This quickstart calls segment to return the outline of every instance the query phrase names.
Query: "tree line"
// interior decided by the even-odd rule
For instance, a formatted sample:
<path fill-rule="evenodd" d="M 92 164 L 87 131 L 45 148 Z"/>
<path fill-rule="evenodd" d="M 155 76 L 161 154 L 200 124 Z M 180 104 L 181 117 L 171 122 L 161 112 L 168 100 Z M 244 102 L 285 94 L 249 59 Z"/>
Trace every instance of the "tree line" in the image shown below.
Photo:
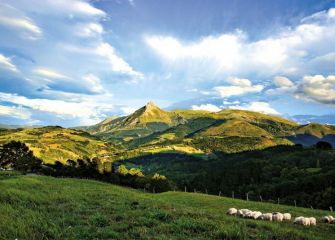
<path fill-rule="evenodd" d="M 94 158 L 92 159 L 88 158 L 78 159 L 75 161 L 70 159 L 64 164 L 58 160 L 53 164 L 43 164 L 43 161 L 35 156 L 31 150 L 24 143 L 17 141 L 12 141 L 2 146 L 0 153 L 0 167 L 4 170 L 15 170 L 24 173 L 33 173 L 46 175 L 56 177 L 68 177 L 93 179 L 115 184 L 144 190 L 152 192 L 161 192 L 171 190 L 173 183 L 164 176 L 157 173 L 153 174 L 153 176 L 145 176 L 140 169 L 133 168 L 128 170 L 124 165 L 119 166 L 114 172 L 112 168 L 105 168 L 99 159 Z"/>

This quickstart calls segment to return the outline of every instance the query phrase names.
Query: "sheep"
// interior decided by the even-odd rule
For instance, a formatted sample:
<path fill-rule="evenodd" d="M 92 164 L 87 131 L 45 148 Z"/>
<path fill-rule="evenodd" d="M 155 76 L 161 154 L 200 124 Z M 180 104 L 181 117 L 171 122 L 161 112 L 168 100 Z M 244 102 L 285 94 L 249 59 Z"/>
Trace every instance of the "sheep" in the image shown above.
<path fill-rule="evenodd" d="M 252 213 L 252 218 L 255 219 L 260 219 L 260 218 L 262 215 L 263 214 L 259 211 L 255 211 L 253 212 Z"/>
<path fill-rule="evenodd" d="M 311 217 L 309 218 L 310 222 L 311 227 L 312 226 L 316 226 L 316 219 L 313 217 Z"/>
<path fill-rule="evenodd" d="M 283 220 L 285 220 L 290 221 L 291 219 L 291 214 L 289 213 L 284 213 L 283 216 Z"/>
<path fill-rule="evenodd" d="M 321 218 L 321 221 L 325 223 L 335 223 L 335 218 L 333 216 L 329 215 L 327 216 L 325 216 Z"/>
<path fill-rule="evenodd" d="M 316 223 L 316 219 L 314 217 L 310 217 L 310 218 L 300 216 L 300 217 L 295 218 L 294 223 L 295 224 L 297 224 L 307 226 L 314 225 L 315 227 Z"/>
<path fill-rule="evenodd" d="M 273 221 L 282 222 L 283 220 L 283 214 L 278 212 L 275 213 L 274 212 L 272 217 Z"/>
<path fill-rule="evenodd" d="M 329 217 L 330 216 L 325 216 L 321 218 L 321 221 L 325 223 L 331 223 L 331 221 Z"/>
<path fill-rule="evenodd" d="M 243 212 L 241 210 L 237 210 L 237 211 L 236 215 L 240 217 L 244 216 L 243 215 Z"/>
<path fill-rule="evenodd" d="M 261 215 L 260 218 L 262 220 L 272 221 L 272 214 L 270 213 L 265 213 Z"/>
<path fill-rule="evenodd" d="M 237 213 L 237 209 L 235 208 L 229 208 L 229 210 L 227 212 L 228 215 L 236 215 Z"/>
<path fill-rule="evenodd" d="M 293 223 L 295 224 L 304 225 L 304 217 L 302 216 L 298 217 L 295 218 Z"/>

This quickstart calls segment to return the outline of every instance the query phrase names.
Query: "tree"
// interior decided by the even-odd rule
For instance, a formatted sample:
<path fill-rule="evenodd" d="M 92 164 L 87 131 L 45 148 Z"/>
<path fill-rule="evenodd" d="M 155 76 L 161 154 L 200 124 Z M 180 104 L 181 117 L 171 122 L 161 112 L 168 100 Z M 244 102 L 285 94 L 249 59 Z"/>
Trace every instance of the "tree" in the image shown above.
<path fill-rule="evenodd" d="M 158 174 L 160 173 L 155 173 L 153 177 L 151 178 L 154 180 L 166 180 L 166 177 L 163 175 Z"/>
<path fill-rule="evenodd" d="M 41 168 L 42 162 L 42 161 L 34 156 L 32 151 L 30 151 L 28 147 L 23 143 L 18 141 L 12 141 L 4 145 L 0 156 L 0 166 L 7 169 L 12 169 L 17 170 L 23 172 L 35 172 Z"/>
<path fill-rule="evenodd" d="M 324 150 L 328 150 L 332 149 L 332 145 L 330 143 L 323 141 L 319 141 L 318 143 L 317 141 L 316 148 L 319 149 Z"/>
<path fill-rule="evenodd" d="M 126 165 L 120 165 L 117 170 L 118 173 L 122 175 L 127 175 L 128 173 L 128 169 L 124 166 Z"/>
<path fill-rule="evenodd" d="M 129 174 L 133 176 L 141 177 L 145 176 L 144 175 L 140 169 L 135 168 L 131 168 L 128 173 Z"/>

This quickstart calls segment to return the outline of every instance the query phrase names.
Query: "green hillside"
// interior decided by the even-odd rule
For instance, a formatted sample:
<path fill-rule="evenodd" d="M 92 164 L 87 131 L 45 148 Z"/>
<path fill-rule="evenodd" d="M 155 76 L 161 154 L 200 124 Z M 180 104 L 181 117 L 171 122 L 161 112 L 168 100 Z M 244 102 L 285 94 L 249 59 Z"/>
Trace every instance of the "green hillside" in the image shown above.
<path fill-rule="evenodd" d="M 28 239 L 32 240 L 51 239 L 55 240 L 74 239 L 229 239 L 277 239 L 288 240 L 292 239 L 317 240 L 335 239 L 335 225 L 318 223 L 317 226 L 307 227 L 294 225 L 290 222 L 270 222 L 248 219 L 244 219 L 226 215 L 227 209 L 231 207 L 244 208 L 266 212 L 290 212 L 293 217 L 300 216 L 314 216 L 319 220 L 321 216 L 328 215 L 329 211 L 324 211 L 266 203 L 238 200 L 222 197 L 191 193 L 175 192 L 170 192 L 159 194 L 144 193 L 139 191 L 90 180 L 70 179 L 61 179 L 38 176 L 22 176 L 13 174 L 8 178 L 8 172 L 0 172 L 0 239 Z"/>
<path fill-rule="evenodd" d="M 46 163 L 52 163 L 56 161 L 64 162 L 69 159 L 75 160 L 79 158 L 88 157 L 96 157 L 103 158 L 107 157 L 112 149 L 112 146 L 83 131 L 70 129 L 55 126 L 49 126 L 49 127 L 22 129 L 15 129 L 0 131 L 0 145 L 1 145 L 13 140 L 20 141 L 26 143 L 36 156 L 40 158 Z"/>
<path fill-rule="evenodd" d="M 296 134 L 306 134 L 318 137 L 319 138 L 321 138 L 327 135 L 335 135 L 335 131 L 334 127 L 320 124 L 316 123 L 310 123 L 310 124 L 299 126 L 297 129 Z"/>

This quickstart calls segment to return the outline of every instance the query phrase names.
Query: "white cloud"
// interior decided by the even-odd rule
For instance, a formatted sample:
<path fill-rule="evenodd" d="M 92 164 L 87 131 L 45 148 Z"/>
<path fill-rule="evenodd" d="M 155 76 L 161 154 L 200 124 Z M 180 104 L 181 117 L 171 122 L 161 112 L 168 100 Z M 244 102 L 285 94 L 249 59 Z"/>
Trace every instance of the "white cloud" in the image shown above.
<path fill-rule="evenodd" d="M 16 118 L 25 120 L 30 119 L 31 115 L 31 114 L 28 110 L 23 108 L 24 107 L 18 106 L 6 106 L 0 105 L 0 116 L 7 116 Z"/>
<path fill-rule="evenodd" d="M 267 94 L 270 95 L 281 95 L 287 93 L 291 93 L 295 91 L 296 90 L 296 86 L 295 85 L 291 80 L 286 77 L 282 76 L 276 76 L 273 81 L 276 88 L 273 88 L 266 91 Z"/>
<path fill-rule="evenodd" d="M 103 93 L 104 91 L 104 89 L 99 78 L 93 74 L 88 74 L 82 77 L 82 79 L 87 83 L 89 88 L 92 92 L 99 93 Z"/>
<path fill-rule="evenodd" d="M 114 48 L 109 44 L 105 42 L 99 45 L 96 50 L 98 54 L 107 58 L 110 64 L 113 71 L 139 78 L 141 78 L 144 76 L 140 73 L 135 71 L 129 64 L 116 54 Z"/>
<path fill-rule="evenodd" d="M 131 114 L 137 110 L 136 108 L 128 107 L 122 107 L 120 108 L 123 113 L 127 115 Z"/>
<path fill-rule="evenodd" d="M 265 76 L 270 76 L 284 74 L 298 74 L 305 71 L 318 66 L 311 65 L 310 61 L 312 56 L 318 56 L 335 51 L 335 18 L 333 17 L 334 8 L 327 11 L 319 13 L 318 20 L 314 17 L 307 21 L 302 22 L 294 28 L 287 28 L 276 34 L 259 40 L 253 41 L 248 38 L 247 34 L 239 30 L 229 34 L 213 35 L 191 41 L 185 41 L 171 36 L 149 35 L 145 36 L 144 40 L 149 47 L 164 61 L 173 69 L 183 72 L 191 79 L 199 79 L 204 81 L 215 80 L 231 75 L 244 74 L 242 75 L 254 74 Z"/>
<path fill-rule="evenodd" d="M 322 75 L 316 75 L 312 76 L 305 76 L 302 81 L 298 84 L 297 89 L 295 93 L 296 97 L 314 101 L 327 104 L 335 104 L 335 75 L 330 75 L 326 77 Z"/>
<path fill-rule="evenodd" d="M 42 32 L 40 28 L 36 25 L 29 19 L 17 18 L 13 18 L 4 16 L 0 16 L 0 24 L 5 25 L 12 27 L 21 29 L 26 30 L 38 36 L 42 36 Z"/>
<path fill-rule="evenodd" d="M 79 26 L 77 34 L 82 37 L 96 37 L 100 35 L 104 32 L 104 30 L 101 24 L 96 23 L 92 22 L 93 23 L 84 24 L 86 25 Z"/>
<path fill-rule="evenodd" d="M 14 72 L 18 72 L 18 70 L 16 66 L 12 63 L 10 58 L 7 57 L 2 54 L 0 54 L 0 68 L 8 70 Z"/>
<path fill-rule="evenodd" d="M 101 103 L 95 101 L 91 98 L 81 99 L 78 101 L 71 101 L 55 100 L 39 98 L 29 98 L 15 94 L 1 93 L 0 91 L 0 101 L 7 102 L 35 110 L 43 111 L 44 112 L 53 113 L 59 116 L 72 117 L 72 118 L 79 117 L 85 119 L 96 119 L 102 116 L 103 112 L 106 110 L 110 110 L 113 106 L 110 104 Z"/>
<path fill-rule="evenodd" d="M 264 86 L 260 85 L 252 85 L 251 81 L 247 79 L 243 79 L 235 77 L 229 77 L 227 81 L 228 82 L 233 85 L 229 86 L 218 86 L 213 88 L 213 90 L 221 97 L 225 97 L 223 98 L 234 96 L 238 96 L 243 95 L 249 93 L 254 93 L 261 92 L 264 88 Z"/>
<path fill-rule="evenodd" d="M 69 79 L 71 78 L 67 76 L 52 69 L 40 67 L 34 69 L 34 73 L 35 73 L 40 76 L 48 78 L 57 79 Z"/>
<path fill-rule="evenodd" d="M 270 106 L 270 104 L 266 102 L 255 101 L 250 103 L 242 105 L 231 106 L 227 107 L 231 109 L 236 109 L 253 111 L 262 113 L 266 114 L 275 115 L 280 115 L 280 113 L 278 112 Z"/>
<path fill-rule="evenodd" d="M 212 104 L 202 104 L 200 105 L 194 105 L 192 106 L 192 110 L 204 110 L 212 112 L 217 112 L 223 110 L 218 107 Z"/>

